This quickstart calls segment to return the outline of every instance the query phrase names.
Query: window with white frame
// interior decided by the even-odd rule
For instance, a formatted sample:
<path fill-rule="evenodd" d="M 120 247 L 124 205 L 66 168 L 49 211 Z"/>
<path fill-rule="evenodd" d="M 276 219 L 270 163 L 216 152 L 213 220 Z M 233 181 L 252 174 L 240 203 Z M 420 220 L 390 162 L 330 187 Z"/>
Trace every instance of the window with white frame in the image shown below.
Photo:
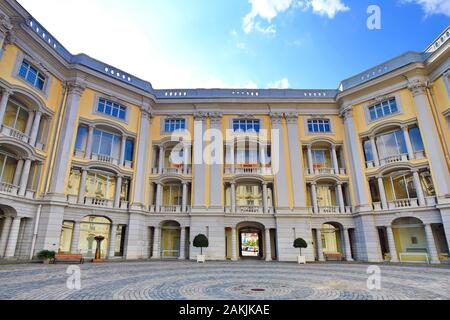
<path fill-rule="evenodd" d="M 261 128 L 260 124 L 260 120 L 256 119 L 235 119 L 237 120 L 233 120 L 233 131 L 236 132 L 254 132 L 259 133 Z"/>
<path fill-rule="evenodd" d="M 119 159 L 120 152 L 121 138 L 120 136 L 100 130 L 96 129 L 94 131 L 94 136 L 92 149 L 92 153 L 99 155 L 108 156 L 114 159 Z"/>
<path fill-rule="evenodd" d="M 369 112 L 370 120 L 373 121 L 399 112 L 398 106 L 395 98 L 394 98 L 387 100 L 375 105 L 369 107 Z"/>
<path fill-rule="evenodd" d="M 331 123 L 329 119 L 310 119 L 312 120 L 308 120 L 308 131 L 311 133 L 330 133 L 331 131 Z"/>
<path fill-rule="evenodd" d="M 184 119 L 167 119 L 165 120 L 164 131 L 167 132 L 173 132 L 182 131 L 186 129 L 186 120 Z"/>
<path fill-rule="evenodd" d="M 126 119 L 126 112 L 127 108 L 121 105 L 111 101 L 104 99 L 100 98 L 98 102 L 97 108 L 97 112 L 105 114 L 119 119 L 124 120 Z"/>
<path fill-rule="evenodd" d="M 19 70 L 19 76 L 32 85 L 36 88 L 42 91 L 44 89 L 44 85 L 46 80 L 46 78 L 43 73 L 39 71 L 29 63 L 27 61 L 23 60 L 21 66 Z"/>

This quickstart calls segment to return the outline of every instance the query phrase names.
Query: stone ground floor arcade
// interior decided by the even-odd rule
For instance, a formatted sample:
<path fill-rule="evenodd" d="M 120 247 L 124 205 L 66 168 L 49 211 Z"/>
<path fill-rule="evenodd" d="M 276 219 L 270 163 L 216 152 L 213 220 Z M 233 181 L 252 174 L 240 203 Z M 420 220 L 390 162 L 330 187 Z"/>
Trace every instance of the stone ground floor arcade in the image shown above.
<path fill-rule="evenodd" d="M 209 260 L 229 260 L 234 261 L 252 259 L 271 261 L 296 261 L 299 250 L 292 247 L 295 238 L 304 238 L 309 247 L 301 252 L 310 261 L 326 261 L 328 255 L 348 261 L 393 262 L 447 262 L 449 250 L 446 227 L 439 210 L 396 213 L 368 214 L 362 218 L 362 223 L 358 222 L 359 217 L 348 215 L 252 215 L 208 213 L 187 214 L 157 214 L 125 213 L 121 210 L 101 209 L 89 209 L 79 206 L 40 205 L 2 200 L 0 207 L 0 259 L 11 259 L 28 260 L 42 249 L 83 254 L 87 258 L 94 257 L 96 246 L 94 237 L 100 235 L 105 238 L 101 246 L 102 259 L 195 259 L 201 250 L 192 246 L 193 240 L 197 234 L 205 234 L 209 240 L 209 247 L 203 250 Z M 35 217 L 39 217 L 38 226 Z"/>

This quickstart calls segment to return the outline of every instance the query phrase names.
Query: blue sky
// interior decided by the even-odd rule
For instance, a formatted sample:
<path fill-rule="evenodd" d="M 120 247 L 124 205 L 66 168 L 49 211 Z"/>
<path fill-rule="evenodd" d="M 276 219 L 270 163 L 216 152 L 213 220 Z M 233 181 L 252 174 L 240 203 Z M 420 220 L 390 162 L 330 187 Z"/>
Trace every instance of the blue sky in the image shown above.
<path fill-rule="evenodd" d="M 38 0 L 18 0 L 21 4 L 63 44 L 73 53 L 84 53 L 151 82 L 155 88 L 238 87 L 257 88 L 337 88 L 340 81 L 410 50 L 421 51 L 450 24 L 450 0 L 219 0 Z M 377 4 L 381 10 L 381 30 L 369 30 L 366 25 L 368 5 Z"/>

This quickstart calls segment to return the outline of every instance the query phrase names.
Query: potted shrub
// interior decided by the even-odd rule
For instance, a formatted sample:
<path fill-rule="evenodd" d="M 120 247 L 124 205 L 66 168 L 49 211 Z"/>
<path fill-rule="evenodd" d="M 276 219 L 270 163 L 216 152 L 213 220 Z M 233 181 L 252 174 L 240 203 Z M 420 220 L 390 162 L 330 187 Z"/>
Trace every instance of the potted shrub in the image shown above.
<path fill-rule="evenodd" d="M 193 245 L 194 247 L 202 249 L 201 250 L 201 254 L 197 256 L 197 262 L 200 263 L 204 263 L 206 259 L 205 260 L 205 255 L 203 255 L 203 248 L 207 248 L 209 246 L 209 242 L 207 237 L 201 233 L 194 238 Z"/>
<path fill-rule="evenodd" d="M 54 251 L 44 250 L 42 251 L 40 251 L 37 256 L 40 260 L 42 260 L 44 264 L 49 264 L 52 259 L 54 259 L 55 255 L 55 253 Z"/>
<path fill-rule="evenodd" d="M 299 238 L 294 241 L 294 247 L 299 249 L 300 250 L 300 254 L 298 257 L 298 263 L 301 264 L 306 264 L 306 256 L 302 256 L 302 251 L 301 253 L 302 248 L 305 249 L 309 246 L 308 245 L 307 242 L 303 239 L 301 238 Z"/>

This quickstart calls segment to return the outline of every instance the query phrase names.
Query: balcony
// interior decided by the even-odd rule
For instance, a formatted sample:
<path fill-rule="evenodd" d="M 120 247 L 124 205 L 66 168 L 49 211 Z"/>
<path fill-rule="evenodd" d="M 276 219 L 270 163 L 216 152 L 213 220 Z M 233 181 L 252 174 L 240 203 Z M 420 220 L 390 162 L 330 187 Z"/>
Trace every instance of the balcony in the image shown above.
<path fill-rule="evenodd" d="M 18 130 L 11 128 L 7 126 L 3 125 L 1 131 L 1 133 L 5 135 L 20 141 L 27 143 L 29 142 L 30 137 Z"/>
<path fill-rule="evenodd" d="M 161 174 L 178 174 L 180 175 L 185 174 L 189 175 L 192 174 L 192 166 L 188 165 L 188 166 L 181 165 L 183 166 L 168 168 L 160 168 L 162 169 L 156 168 L 152 168 L 152 174 L 156 175 Z"/>
<path fill-rule="evenodd" d="M 352 212 L 352 208 L 349 206 L 347 206 L 341 209 L 339 206 L 319 206 L 318 209 L 318 213 L 321 214 L 351 214 Z"/>
<path fill-rule="evenodd" d="M 187 213 L 191 212 L 191 210 L 190 206 L 186 206 L 183 211 L 183 206 L 181 205 L 174 205 L 160 206 L 152 205 L 149 207 L 149 211 L 153 213 L 157 213 L 176 214 Z"/>
<path fill-rule="evenodd" d="M 337 170 L 333 168 L 315 168 L 317 169 L 309 170 L 311 169 L 306 169 L 305 172 L 306 175 L 346 175 L 346 169 L 342 168 L 341 168 L 338 170 Z"/>
<path fill-rule="evenodd" d="M 12 195 L 17 195 L 17 194 L 19 187 L 14 185 L 2 182 L 0 182 L 0 193 L 2 193 Z"/>
<path fill-rule="evenodd" d="M 96 198 L 92 197 L 85 197 L 85 199 L 84 203 L 87 205 L 95 206 L 100 207 L 109 208 L 113 208 L 113 202 L 112 200 Z"/>
<path fill-rule="evenodd" d="M 110 156 L 98 154 L 92 154 L 91 156 L 91 160 L 106 163 L 108 164 L 119 165 L 119 160 Z"/>
<path fill-rule="evenodd" d="M 271 167 L 252 167 L 248 166 L 250 167 L 240 167 L 234 168 L 230 167 L 226 167 L 224 171 L 225 174 L 239 174 L 260 175 L 271 175 L 273 174 L 272 169 Z"/>
<path fill-rule="evenodd" d="M 231 207 L 226 207 L 225 210 L 226 213 L 246 214 L 265 214 L 263 206 L 236 206 L 235 212 L 234 213 Z M 275 211 L 273 207 L 268 207 L 268 211 L 267 214 L 273 214 Z"/>
<path fill-rule="evenodd" d="M 392 210 L 410 208 L 431 207 L 436 206 L 437 202 L 437 201 L 436 197 L 432 196 L 434 197 L 425 197 L 425 202 L 424 206 L 419 205 L 419 201 L 417 198 L 407 199 L 400 199 L 392 201 L 388 201 L 388 206 L 387 210 Z M 372 204 L 372 206 L 374 211 L 380 211 L 384 210 L 381 202 L 376 202 Z"/>

